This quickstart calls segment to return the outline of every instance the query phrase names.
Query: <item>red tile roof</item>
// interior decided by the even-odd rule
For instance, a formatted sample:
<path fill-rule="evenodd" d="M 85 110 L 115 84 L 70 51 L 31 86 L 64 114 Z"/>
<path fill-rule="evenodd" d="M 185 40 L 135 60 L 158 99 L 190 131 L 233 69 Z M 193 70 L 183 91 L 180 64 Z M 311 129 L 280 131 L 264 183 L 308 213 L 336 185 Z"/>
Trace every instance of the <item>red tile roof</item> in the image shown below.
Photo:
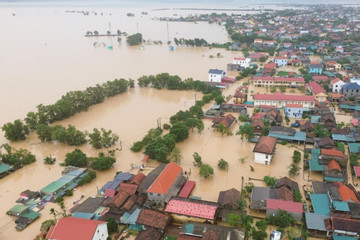
<path fill-rule="evenodd" d="M 145 178 L 146 177 L 145 174 L 144 174 L 140 172 L 141 173 L 139 173 L 136 175 L 135 176 L 130 182 L 132 184 L 140 185 Z"/>
<path fill-rule="evenodd" d="M 165 230 L 170 221 L 170 216 L 167 215 L 161 212 L 149 209 L 142 209 L 139 214 L 138 218 L 136 221 L 137 224 L 140 224 L 162 230 Z"/>
<path fill-rule="evenodd" d="M 298 78 L 292 77 L 294 78 L 288 77 L 277 77 L 261 76 L 254 76 L 253 79 L 254 80 L 270 81 L 281 82 L 292 82 L 303 83 L 305 82 L 304 78 L 300 77 Z"/>
<path fill-rule="evenodd" d="M 143 159 L 142 158 L 142 162 L 144 162 L 144 163 L 148 161 L 149 159 L 149 155 L 145 155 Z"/>
<path fill-rule="evenodd" d="M 329 95 L 334 99 L 340 99 L 343 95 L 339 93 L 333 93 Z"/>
<path fill-rule="evenodd" d="M 214 205 L 210 204 L 194 202 L 190 201 L 186 201 L 178 199 L 171 199 L 166 206 L 165 211 L 164 209 L 165 212 L 188 216 L 201 218 L 206 219 L 214 220 L 216 216 L 216 212 L 218 208 L 214 203 Z"/>
<path fill-rule="evenodd" d="M 311 82 L 308 84 L 313 94 L 316 95 L 321 93 L 325 93 L 325 89 L 318 84 L 319 83 L 313 82 Z"/>
<path fill-rule="evenodd" d="M 341 171 L 341 168 L 338 162 L 334 160 L 330 160 L 328 164 L 328 169 L 329 171 L 336 170 Z"/>
<path fill-rule="evenodd" d="M 148 192 L 156 193 L 161 194 L 166 194 L 177 178 L 180 173 L 182 172 L 182 168 L 178 165 L 175 163 L 169 163 L 161 173 L 155 181 L 150 187 L 148 190 Z"/>
<path fill-rule="evenodd" d="M 339 157 L 347 159 L 347 157 L 342 151 L 338 150 L 337 150 L 333 148 L 334 149 L 321 149 L 321 154 L 324 155 Z"/>
<path fill-rule="evenodd" d="M 228 113 L 225 117 L 219 124 L 221 124 L 226 127 L 229 128 L 236 119 L 233 115 L 229 114 Z"/>
<path fill-rule="evenodd" d="M 313 80 L 317 81 L 321 81 L 321 80 L 325 81 L 329 79 L 328 78 L 327 76 L 323 76 L 317 75 L 318 76 L 313 76 Z"/>
<path fill-rule="evenodd" d="M 250 118 L 254 120 L 259 120 L 263 118 L 266 114 L 267 113 L 259 113 L 255 114 L 255 115 Z"/>
<path fill-rule="evenodd" d="M 243 61 L 247 59 L 245 58 L 235 57 L 234 60 L 240 60 Z"/>
<path fill-rule="evenodd" d="M 343 201 L 347 201 L 352 200 L 354 202 L 359 203 L 359 201 L 356 196 L 354 192 L 348 187 L 346 185 L 342 184 L 338 189 L 338 193 L 339 192 L 341 197 Z"/>
<path fill-rule="evenodd" d="M 268 154 L 272 154 L 275 148 L 276 142 L 276 138 L 267 136 L 261 136 L 259 140 L 255 146 L 253 150 L 253 152 L 258 152 Z"/>
<path fill-rule="evenodd" d="M 277 60 L 275 59 L 283 60 L 287 60 L 287 58 L 285 57 L 276 57 L 273 59 Z"/>
<path fill-rule="evenodd" d="M 178 195 L 178 197 L 188 198 L 190 195 L 196 184 L 196 183 L 197 182 L 188 180 L 183 187 Z"/>
<path fill-rule="evenodd" d="M 105 189 L 105 191 L 104 195 L 108 197 L 114 197 L 116 192 L 115 190 L 111 189 Z"/>
<path fill-rule="evenodd" d="M 354 168 L 353 166 L 356 177 L 360 177 L 360 166 L 354 166 Z"/>
<path fill-rule="evenodd" d="M 66 240 L 89 240 L 93 239 L 94 233 L 98 226 L 102 224 L 106 224 L 106 222 L 72 217 L 65 217 L 67 218 L 62 218 L 58 220 L 57 224 L 55 226 L 51 227 L 46 237 L 47 239 Z"/>
<path fill-rule="evenodd" d="M 127 183 L 121 183 L 119 187 L 119 191 L 118 189 L 119 193 L 120 191 L 124 191 L 130 195 L 134 195 L 136 193 L 138 186 L 138 185 Z"/>
<path fill-rule="evenodd" d="M 275 210 L 280 209 L 288 212 L 303 213 L 303 207 L 302 203 L 297 202 L 280 200 L 276 199 L 267 199 L 266 206 L 267 204 L 267 209 L 270 209 Z"/>
<path fill-rule="evenodd" d="M 332 80 L 331 83 L 334 84 L 342 80 L 338 78 L 336 78 Z"/>
<path fill-rule="evenodd" d="M 279 92 L 271 94 L 255 94 L 254 97 L 255 100 L 278 100 L 299 101 L 315 101 L 315 97 L 311 95 L 287 95 L 283 93 Z"/>
<path fill-rule="evenodd" d="M 276 68 L 276 64 L 274 62 L 270 62 L 264 65 L 264 69 L 275 69 Z"/>

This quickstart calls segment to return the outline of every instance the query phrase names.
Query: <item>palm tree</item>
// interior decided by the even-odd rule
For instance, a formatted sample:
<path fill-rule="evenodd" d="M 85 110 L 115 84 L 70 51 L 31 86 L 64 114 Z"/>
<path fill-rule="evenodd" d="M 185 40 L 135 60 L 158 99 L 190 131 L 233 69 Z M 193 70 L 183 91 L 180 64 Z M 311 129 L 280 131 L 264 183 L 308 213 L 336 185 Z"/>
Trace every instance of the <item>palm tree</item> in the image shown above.
<path fill-rule="evenodd" d="M 54 216 L 54 220 L 56 221 L 56 212 L 54 208 L 51 208 L 50 210 L 50 214 Z"/>

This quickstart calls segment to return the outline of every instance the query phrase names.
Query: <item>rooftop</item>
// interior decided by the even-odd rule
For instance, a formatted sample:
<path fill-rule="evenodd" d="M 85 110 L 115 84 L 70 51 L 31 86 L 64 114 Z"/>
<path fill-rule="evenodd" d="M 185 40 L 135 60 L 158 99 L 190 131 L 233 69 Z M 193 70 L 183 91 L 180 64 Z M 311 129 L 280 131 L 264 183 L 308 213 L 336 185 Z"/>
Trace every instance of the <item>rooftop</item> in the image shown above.
<path fill-rule="evenodd" d="M 311 230 L 326 231 L 325 225 L 324 223 L 324 219 L 328 218 L 330 216 L 315 214 L 317 213 L 305 213 L 306 223 L 307 228 Z"/>
<path fill-rule="evenodd" d="M 302 203 L 297 202 L 280 200 L 276 199 L 267 199 L 266 205 L 267 209 L 271 209 L 276 210 L 278 209 L 283 210 L 289 212 L 303 213 L 303 207 Z"/>
<path fill-rule="evenodd" d="M 199 200 L 191 200 L 176 198 L 172 198 L 168 203 L 165 209 L 165 212 L 195 217 L 206 219 L 214 220 L 215 218 L 218 207 L 219 206 L 215 203 L 208 202 Z"/>
<path fill-rule="evenodd" d="M 142 209 L 139 214 L 138 219 L 137 217 L 136 223 L 139 224 L 145 225 L 151 227 L 162 230 L 165 230 L 170 220 L 170 216 L 167 215 L 161 212 L 149 209 Z"/>
<path fill-rule="evenodd" d="M 211 74 L 222 74 L 225 72 L 223 70 L 215 69 L 210 69 L 208 73 Z"/>
<path fill-rule="evenodd" d="M 285 100 L 292 101 L 315 101 L 315 97 L 311 95 L 287 95 L 283 93 L 279 92 L 271 94 L 255 94 L 254 96 L 254 100 L 276 100 L 287 101 Z"/>
<path fill-rule="evenodd" d="M 218 202 L 222 208 L 223 207 L 226 205 L 230 204 L 237 208 L 239 208 L 239 200 L 241 196 L 241 195 L 240 191 L 239 191 L 234 188 L 233 188 L 226 191 L 220 191 L 218 199 Z"/>
<path fill-rule="evenodd" d="M 106 222 L 85 219 L 72 217 L 68 217 L 59 219 L 56 225 L 51 227 L 47 235 L 47 239 L 66 240 L 77 240 L 81 239 L 85 240 L 89 239 L 93 239 L 95 231 L 99 225 L 104 224 L 106 225 Z"/>
<path fill-rule="evenodd" d="M 253 150 L 253 152 L 256 152 L 268 154 L 273 154 L 273 153 L 275 149 L 276 142 L 276 138 L 267 136 L 261 136 L 259 140 L 255 146 Z"/>
<path fill-rule="evenodd" d="M 321 93 L 325 93 L 325 89 L 322 87 L 316 82 L 313 81 L 308 84 L 311 90 L 314 95 L 317 95 Z"/>
<path fill-rule="evenodd" d="M 324 215 L 329 216 L 330 212 L 330 202 L 329 198 L 327 194 L 310 194 L 311 202 L 313 206 L 314 212 L 315 213 L 320 215 Z"/>
<path fill-rule="evenodd" d="M 188 198 L 190 195 L 196 184 L 196 182 L 194 181 L 187 180 L 185 184 L 178 195 L 179 197 Z"/>
<path fill-rule="evenodd" d="M 148 192 L 156 193 L 161 194 L 166 194 L 177 178 L 180 173 L 182 172 L 182 168 L 178 165 L 175 163 L 169 163 L 161 173 L 155 181 L 150 187 L 148 190 Z"/>
<path fill-rule="evenodd" d="M 356 203 L 359 203 L 359 201 L 356 196 L 354 192 L 355 191 L 353 191 L 347 186 L 343 184 L 341 184 L 341 185 L 338 189 L 339 192 L 343 201 L 352 201 Z"/>
<path fill-rule="evenodd" d="M 347 159 L 347 157 L 342 151 L 334 149 L 321 149 L 321 153 L 322 155 L 326 155 L 330 156 L 339 157 Z"/>

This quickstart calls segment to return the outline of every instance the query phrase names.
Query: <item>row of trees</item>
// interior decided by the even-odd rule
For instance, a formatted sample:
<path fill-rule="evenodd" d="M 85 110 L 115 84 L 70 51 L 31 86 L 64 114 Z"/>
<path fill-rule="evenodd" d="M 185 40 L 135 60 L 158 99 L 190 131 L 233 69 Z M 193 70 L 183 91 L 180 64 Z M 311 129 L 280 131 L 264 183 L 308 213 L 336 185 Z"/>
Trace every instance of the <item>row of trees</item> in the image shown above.
<path fill-rule="evenodd" d="M 54 122 L 68 118 L 79 112 L 86 111 L 91 106 L 102 102 L 107 98 L 126 92 L 129 87 L 134 88 L 134 80 L 116 79 L 115 80 L 107 82 L 101 85 L 98 84 L 94 87 L 89 87 L 83 91 L 71 91 L 61 97 L 61 99 L 50 105 L 43 105 L 41 104 L 37 106 L 37 112 L 29 112 L 24 120 L 24 121 L 18 119 L 13 122 L 10 122 L 3 125 L 2 129 L 5 133 L 5 136 L 8 140 L 13 141 L 25 140 L 27 135 L 32 131 L 37 129 L 38 125 L 41 124 L 47 125 Z"/>
<path fill-rule="evenodd" d="M 300 174 L 301 166 L 300 168 L 299 163 L 301 160 L 301 153 L 299 151 L 295 150 L 294 151 L 292 158 L 293 161 L 289 167 L 289 170 L 288 175 L 291 176 L 298 176 Z"/>
<path fill-rule="evenodd" d="M 194 165 L 199 167 L 199 174 L 200 176 L 205 178 L 205 179 L 209 177 L 214 174 L 214 170 L 213 169 L 209 164 L 203 163 L 200 155 L 196 152 L 193 155 L 194 161 Z"/>
<path fill-rule="evenodd" d="M 24 149 L 21 149 L 17 150 L 13 148 L 9 145 L 4 143 L 3 147 L 6 151 L 2 153 L 0 151 L 0 157 L 4 163 L 11 165 L 14 169 L 18 169 L 24 166 L 32 163 L 36 161 L 36 157 L 28 151 Z"/>
<path fill-rule="evenodd" d="M 196 38 L 192 39 L 188 39 L 180 38 L 181 39 L 174 38 L 174 42 L 176 45 L 180 45 L 193 46 L 191 47 L 195 46 L 197 47 L 209 45 L 208 44 L 206 40 L 201 38 L 202 39 Z"/>
<path fill-rule="evenodd" d="M 99 149 L 105 147 L 107 148 L 115 144 L 118 140 L 119 136 L 115 134 L 110 130 L 106 130 L 102 127 L 101 130 L 94 128 L 92 133 L 89 134 L 76 129 L 74 125 L 70 125 L 66 128 L 60 125 L 49 126 L 44 124 L 39 124 L 36 130 L 38 137 L 42 142 L 55 140 L 65 144 L 70 145 L 79 146 L 87 142 L 89 142 L 94 148 Z M 86 139 L 88 135 L 89 139 Z"/>
<path fill-rule="evenodd" d="M 128 45 L 133 46 L 141 44 L 143 41 L 142 34 L 140 33 L 135 33 L 137 34 L 130 35 L 128 36 L 126 41 Z"/>
<path fill-rule="evenodd" d="M 64 165 L 66 166 L 85 167 L 89 167 L 95 170 L 106 170 L 111 168 L 116 161 L 116 159 L 112 156 L 106 156 L 104 153 L 100 152 L 98 156 L 99 157 L 87 157 L 87 155 L 79 149 L 75 149 L 73 152 L 67 153 L 64 161 Z"/>

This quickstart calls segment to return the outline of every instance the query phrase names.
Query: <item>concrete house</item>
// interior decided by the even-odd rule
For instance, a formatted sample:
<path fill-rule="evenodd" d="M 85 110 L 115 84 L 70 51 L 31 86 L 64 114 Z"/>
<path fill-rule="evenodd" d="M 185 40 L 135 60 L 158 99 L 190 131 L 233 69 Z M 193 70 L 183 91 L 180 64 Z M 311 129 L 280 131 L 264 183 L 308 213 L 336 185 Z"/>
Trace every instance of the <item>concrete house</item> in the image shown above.
<path fill-rule="evenodd" d="M 222 79 L 226 76 L 226 72 L 222 70 L 214 69 L 210 69 L 208 73 L 208 81 L 211 82 L 221 82 Z"/>
<path fill-rule="evenodd" d="M 255 146 L 253 150 L 254 154 L 254 162 L 257 163 L 269 165 L 275 152 L 276 140 L 276 138 L 265 136 L 261 136 L 259 140 Z"/>
<path fill-rule="evenodd" d="M 78 239 L 87 240 L 106 240 L 108 237 L 107 223 L 103 221 L 98 221 L 79 218 L 71 217 L 68 217 L 59 219 L 55 226 L 51 227 L 45 239 L 54 240 L 80 240 Z"/>
<path fill-rule="evenodd" d="M 360 85 L 359 85 L 356 83 L 348 83 L 344 84 L 341 90 L 342 93 L 345 97 L 358 96 L 360 95 Z"/>
<path fill-rule="evenodd" d="M 311 62 L 308 66 L 308 72 L 311 74 L 317 74 L 321 75 L 323 70 L 323 64 L 319 62 Z"/>
<path fill-rule="evenodd" d="M 254 187 L 252 190 L 250 200 L 250 209 L 262 210 L 266 210 L 266 203 L 267 199 L 271 198 L 271 196 L 273 192 L 269 187 Z"/>
<path fill-rule="evenodd" d="M 288 59 L 285 57 L 276 57 L 275 56 L 274 61 L 277 67 L 287 66 L 288 62 Z"/>
<path fill-rule="evenodd" d="M 233 64 L 240 65 L 241 68 L 249 68 L 251 65 L 251 59 L 249 58 L 234 58 L 233 63 Z"/>
<path fill-rule="evenodd" d="M 314 108 L 315 104 L 315 98 L 314 96 L 304 95 L 289 95 L 279 92 L 271 94 L 255 94 L 254 97 L 254 107 L 258 107 L 261 105 L 271 106 L 275 106 L 276 108 L 280 108 L 284 107 L 288 104 L 302 104 L 304 108 Z"/>
<path fill-rule="evenodd" d="M 302 118 L 303 110 L 303 105 L 301 104 L 286 104 L 286 106 L 284 108 L 284 112 L 285 116 L 289 116 L 287 117 L 292 118 L 300 119 Z"/>
<path fill-rule="evenodd" d="M 169 163 L 160 174 L 147 191 L 148 199 L 162 206 L 169 201 L 172 196 L 176 196 L 186 181 L 183 175 L 183 172 L 181 167 L 175 163 Z"/>
<path fill-rule="evenodd" d="M 332 79 L 330 86 L 330 87 L 332 90 L 332 92 L 341 92 L 342 87 L 345 85 L 345 82 L 338 78 L 337 78 L 333 80 Z"/>
<path fill-rule="evenodd" d="M 320 103 L 324 103 L 327 99 L 327 95 L 324 88 L 319 85 L 318 83 L 313 81 L 308 84 L 308 88 L 312 93 L 315 97 L 318 102 Z"/>
<path fill-rule="evenodd" d="M 283 210 L 287 212 L 289 214 L 293 216 L 296 221 L 301 221 L 303 214 L 303 207 L 302 203 L 297 202 L 280 200 L 276 199 L 267 199 L 266 204 L 266 216 L 268 217 L 277 214 L 279 210 Z"/>

